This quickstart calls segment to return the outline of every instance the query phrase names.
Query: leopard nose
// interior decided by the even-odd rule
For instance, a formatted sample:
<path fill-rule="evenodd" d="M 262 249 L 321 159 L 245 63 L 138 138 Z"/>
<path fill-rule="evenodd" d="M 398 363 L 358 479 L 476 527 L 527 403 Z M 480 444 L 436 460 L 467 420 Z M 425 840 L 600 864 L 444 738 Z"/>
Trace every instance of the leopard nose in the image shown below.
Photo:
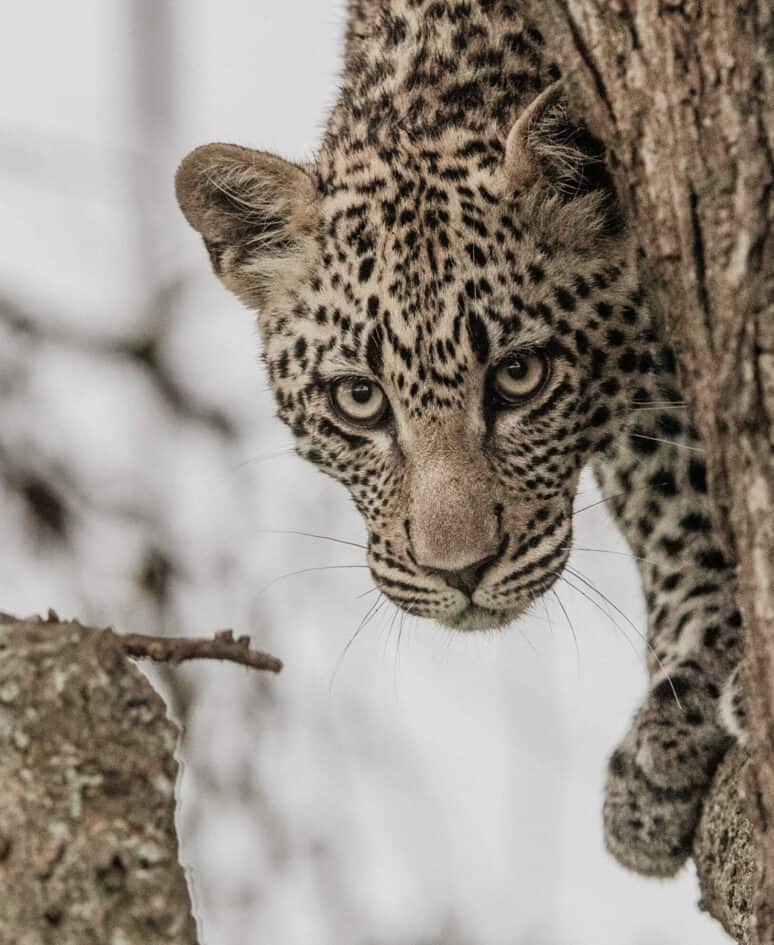
<path fill-rule="evenodd" d="M 436 573 L 443 578 L 448 585 L 462 592 L 467 596 L 472 598 L 473 594 L 478 586 L 487 568 L 495 559 L 498 555 L 490 555 L 472 564 L 459 570 L 449 571 L 436 569 Z"/>

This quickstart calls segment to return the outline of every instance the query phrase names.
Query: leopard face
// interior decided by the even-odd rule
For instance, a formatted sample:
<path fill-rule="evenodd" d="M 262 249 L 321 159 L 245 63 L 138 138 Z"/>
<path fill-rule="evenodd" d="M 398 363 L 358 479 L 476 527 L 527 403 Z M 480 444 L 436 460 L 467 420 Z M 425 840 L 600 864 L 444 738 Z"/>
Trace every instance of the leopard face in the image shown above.
<path fill-rule="evenodd" d="M 402 609 L 462 630 L 502 627 L 523 612 L 558 579 L 571 549 L 573 505 L 579 474 L 593 452 L 606 448 L 643 371 L 648 371 L 643 294 L 638 285 L 632 243 L 614 212 L 607 189 L 594 186 L 567 196 L 539 171 L 524 173 L 529 125 L 534 114 L 505 141 L 459 131 L 419 148 L 408 138 L 386 146 L 338 148 L 322 154 L 311 169 L 290 165 L 272 156 L 220 144 L 199 150 L 187 159 L 178 175 L 178 193 L 185 213 L 205 238 L 216 273 L 257 312 L 264 355 L 280 416 L 296 436 L 298 452 L 347 487 L 368 528 L 368 561 L 376 586 Z"/>

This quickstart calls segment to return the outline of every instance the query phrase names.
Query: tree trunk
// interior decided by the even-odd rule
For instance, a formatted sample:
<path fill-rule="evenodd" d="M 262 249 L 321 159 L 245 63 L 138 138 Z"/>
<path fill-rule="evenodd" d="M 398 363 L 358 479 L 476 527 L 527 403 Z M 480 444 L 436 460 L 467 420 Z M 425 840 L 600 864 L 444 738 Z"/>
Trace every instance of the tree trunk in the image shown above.
<path fill-rule="evenodd" d="M 0 733 L 3 767 L 0 783 L 0 942 L 34 945 L 196 945 L 196 931 L 185 876 L 179 864 L 175 826 L 176 728 L 167 718 L 163 701 L 126 656 L 115 633 L 84 628 L 79 624 L 36 620 L 17 622 L 0 617 Z"/>
<path fill-rule="evenodd" d="M 714 804 L 722 797 L 746 797 L 744 822 L 754 827 L 756 881 L 750 889 L 748 942 L 774 943 L 774 179 L 774 8 L 768 0 L 527 0 L 531 17 L 538 23 L 568 81 L 571 101 L 609 148 L 624 203 L 642 246 L 658 312 L 677 352 L 683 388 L 703 435 L 720 534 L 738 566 L 739 601 L 746 629 L 746 684 L 751 720 L 752 764 L 733 757 L 722 766 L 700 835 L 697 861 L 706 867 L 712 858 Z M 725 926 L 739 937 L 739 926 L 729 919 Z M 707 904 L 713 897 L 708 886 L 703 890 Z M 706 884 L 712 871 L 705 868 L 701 881 Z"/>

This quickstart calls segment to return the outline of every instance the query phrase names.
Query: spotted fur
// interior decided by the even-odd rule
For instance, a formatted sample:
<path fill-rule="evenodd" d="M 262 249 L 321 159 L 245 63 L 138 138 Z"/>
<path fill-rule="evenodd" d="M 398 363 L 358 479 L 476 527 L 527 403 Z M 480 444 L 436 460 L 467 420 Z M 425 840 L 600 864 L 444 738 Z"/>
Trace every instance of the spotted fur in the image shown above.
<path fill-rule="evenodd" d="M 185 215 L 203 235 L 217 275 L 257 312 L 264 354 L 280 417 L 294 432 L 299 453 L 346 486 L 369 527 L 368 562 L 378 588 L 405 610 L 464 630 L 505 625 L 531 606 L 561 575 L 572 545 L 572 506 L 581 469 L 591 462 L 615 516 L 640 561 L 650 620 L 650 692 L 611 764 L 604 818 L 609 848 L 622 862 L 646 874 L 671 875 L 687 857 L 703 792 L 730 738 L 718 721 L 717 704 L 740 655 L 741 621 L 734 604 L 734 576 L 712 533 L 701 445 L 678 390 L 671 353 L 659 340 L 640 281 L 636 243 L 622 218 L 599 142 L 566 111 L 557 69 L 539 32 L 520 16 L 517 4 L 495 0 L 350 0 L 343 83 L 316 161 L 304 167 L 231 145 L 209 145 L 188 155 L 177 176 L 178 195 Z M 331 386 L 348 375 L 367 379 L 386 393 L 390 419 L 374 429 L 351 423 L 332 404 Z M 493 370 L 515 356 L 541 358 L 549 367 L 547 380 L 528 401 L 505 405 L 492 393 Z"/>

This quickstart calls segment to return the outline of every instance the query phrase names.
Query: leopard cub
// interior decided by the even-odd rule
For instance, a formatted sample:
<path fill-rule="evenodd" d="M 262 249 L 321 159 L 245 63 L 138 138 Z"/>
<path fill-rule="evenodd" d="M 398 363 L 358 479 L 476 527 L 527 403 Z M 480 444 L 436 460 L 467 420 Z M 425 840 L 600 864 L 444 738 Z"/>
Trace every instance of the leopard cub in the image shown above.
<path fill-rule="evenodd" d="M 292 429 L 300 454 L 346 486 L 368 526 L 368 563 L 377 587 L 401 608 L 463 631 L 507 626 L 559 579 L 572 546 L 573 503 L 581 470 L 591 463 L 613 514 L 639 560 L 648 605 L 650 689 L 610 765 L 604 817 L 608 847 L 623 863 L 645 874 L 671 876 L 687 858 L 704 791 L 731 737 L 719 720 L 718 704 L 741 655 L 741 620 L 734 604 L 734 574 L 713 536 L 700 443 L 676 384 L 672 354 L 659 340 L 640 281 L 635 240 L 622 216 L 599 142 L 567 113 L 559 73 L 540 34 L 505 0 L 350 0 L 344 76 L 317 158 L 304 166 L 233 144 L 211 144 L 186 157 L 177 174 L 177 194 L 185 217 L 203 237 L 214 269 L 225 285 L 255 310 L 279 417 Z"/>

